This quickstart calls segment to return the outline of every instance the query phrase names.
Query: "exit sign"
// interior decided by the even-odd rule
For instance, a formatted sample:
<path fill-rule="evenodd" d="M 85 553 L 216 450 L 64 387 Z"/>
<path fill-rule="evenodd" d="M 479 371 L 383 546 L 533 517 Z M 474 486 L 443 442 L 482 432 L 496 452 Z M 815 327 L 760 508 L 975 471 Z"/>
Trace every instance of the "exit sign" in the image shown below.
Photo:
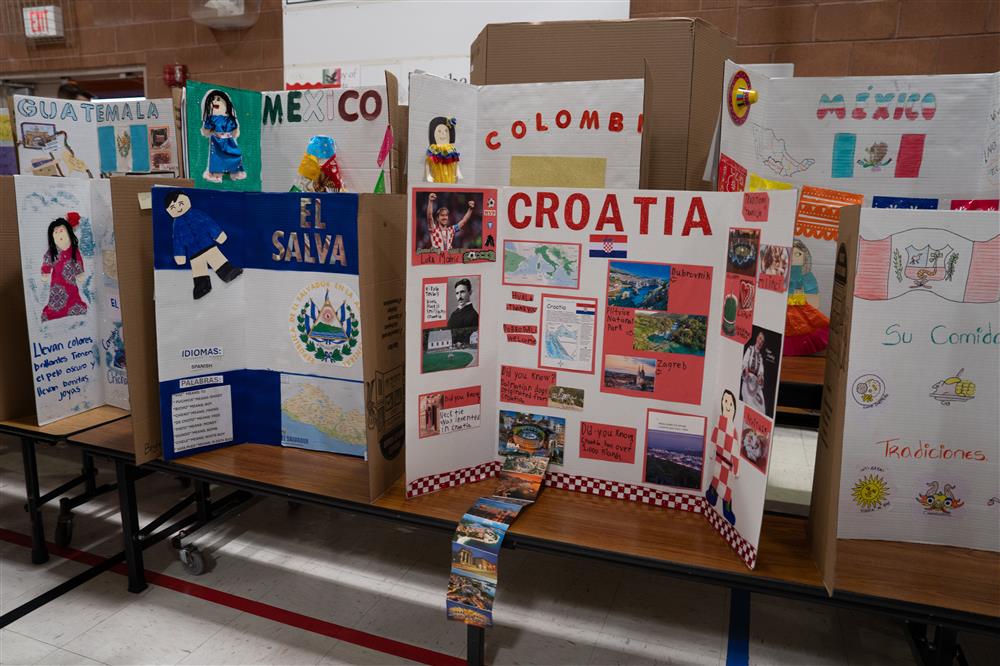
<path fill-rule="evenodd" d="M 26 38 L 58 38 L 63 37 L 63 24 L 61 8 L 56 6 L 37 6 L 23 8 L 23 17 Z"/>

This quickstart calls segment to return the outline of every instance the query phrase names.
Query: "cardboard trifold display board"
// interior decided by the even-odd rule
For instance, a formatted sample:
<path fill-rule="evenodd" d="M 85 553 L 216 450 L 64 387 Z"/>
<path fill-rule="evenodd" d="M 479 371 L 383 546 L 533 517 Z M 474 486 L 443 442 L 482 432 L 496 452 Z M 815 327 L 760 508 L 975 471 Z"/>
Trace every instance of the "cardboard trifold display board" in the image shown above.
<path fill-rule="evenodd" d="M 410 187 L 407 286 L 407 496 L 413 496 L 496 475 L 504 453 L 537 449 L 540 441 L 553 454 L 547 485 L 703 513 L 751 568 L 756 561 L 773 428 L 795 193 L 700 194 L 669 191 L 448 187 Z M 473 212 L 462 226 L 495 243 L 496 258 L 462 245 L 436 253 L 445 259 L 429 262 L 428 229 L 442 209 Z M 787 257 L 783 263 L 761 261 L 772 254 Z"/>
<path fill-rule="evenodd" d="M 318 193 L 240 193 L 187 188 L 155 188 L 152 194 L 159 389 L 165 459 L 245 442 L 314 449 L 364 457 L 368 461 L 373 497 L 397 477 L 403 438 L 402 426 L 403 222 L 403 196 Z"/>
<path fill-rule="evenodd" d="M 110 214 L 105 223 L 113 224 L 119 282 L 122 348 L 108 346 L 124 353 L 128 369 L 128 401 L 134 435 L 136 461 L 140 463 L 158 457 L 160 449 L 155 367 L 155 333 L 152 317 L 152 241 L 150 211 L 143 203 L 154 183 L 169 182 L 180 185 L 190 185 L 190 181 L 130 176 L 110 178 Z M 34 416 L 25 419 L 35 411 L 34 375 L 29 343 L 28 313 L 25 307 L 18 227 L 18 209 L 15 193 L 15 178 L 4 177 L 0 179 L 0 229 L 7 252 L 0 259 L 0 283 L 5 302 L 10 306 L 0 331 L 5 342 L 0 360 L 0 419 L 17 419 L 30 427 L 37 422 Z M 70 419 L 62 419 L 38 429 L 45 431 L 63 432 L 62 423 L 74 422 L 76 429 L 98 425 L 126 413 L 120 409 L 105 407 L 78 413 Z"/>
<path fill-rule="evenodd" d="M 992 203 L 995 211 L 1000 183 L 1000 157 L 996 142 L 1000 127 L 997 99 L 1000 89 L 1000 73 L 932 76 L 802 77 L 771 78 L 727 60 L 725 83 L 719 90 L 723 107 L 719 189 L 730 191 L 763 187 L 808 185 L 861 194 L 866 205 L 876 207 L 952 209 L 982 209 Z M 738 97 L 740 88 L 757 91 L 757 103 L 743 105 Z"/>
<path fill-rule="evenodd" d="M 391 128 L 391 121 L 401 122 L 394 77 L 387 73 L 385 86 L 350 88 L 259 92 L 194 81 L 188 83 L 185 93 L 184 120 L 188 170 L 198 186 L 213 189 L 274 192 L 305 191 L 390 192 L 399 175 L 392 172 L 395 149 L 393 132 L 405 132 L 405 128 Z"/>
<path fill-rule="evenodd" d="M 67 180 L 38 176 L 14 176 L 26 319 L 29 336 L 37 419 L 40 426 L 106 404 L 128 410 L 128 396 L 125 349 L 123 340 L 114 228 L 111 211 L 111 191 L 108 179 Z"/>
<path fill-rule="evenodd" d="M 478 85 L 647 78 L 645 125 L 649 147 L 642 188 L 704 190 L 710 186 L 701 179 L 720 113 L 718 92 L 722 85 L 724 61 L 734 53 L 735 41 L 702 19 L 676 18 L 611 21 L 560 21 L 532 23 L 487 24 L 471 46 L 471 83 Z"/>
<path fill-rule="evenodd" d="M 483 86 L 474 86 L 426 74 L 413 73 L 410 78 L 409 134 L 407 167 L 409 183 L 465 184 L 614 187 L 634 187 L 639 185 L 642 142 L 644 80 L 633 79 Z"/>
<path fill-rule="evenodd" d="M 93 102 L 15 95 L 13 101 L 13 134 L 16 142 L 20 173 L 27 175 L 93 178 L 105 175 L 156 173 L 174 176 L 179 174 L 179 152 L 171 99 L 139 100 L 124 102 Z"/>
<path fill-rule="evenodd" d="M 829 317 L 840 207 L 857 203 L 876 208 L 907 208 L 941 210 L 997 210 L 1000 203 L 1000 106 L 1000 73 L 930 76 L 770 77 L 727 60 L 724 85 L 718 89 L 723 107 L 717 184 L 720 191 L 766 190 L 802 188 L 796 218 L 794 269 L 790 294 L 803 302 L 791 304 L 790 311 L 810 313 L 810 307 Z M 825 344 L 804 337 L 794 354 L 821 351 Z M 755 90 L 758 100 L 751 105 L 742 101 L 740 90 Z M 789 334 L 810 326 L 789 315 Z"/>
<path fill-rule="evenodd" d="M 833 587 L 838 539 L 866 539 L 920 543 L 1000 552 L 1000 439 L 1000 419 L 996 407 L 1000 393 L 1000 216 L 991 212 L 943 212 L 866 209 L 844 208 L 837 258 L 830 345 L 811 516 L 813 548 L 828 585 Z"/>

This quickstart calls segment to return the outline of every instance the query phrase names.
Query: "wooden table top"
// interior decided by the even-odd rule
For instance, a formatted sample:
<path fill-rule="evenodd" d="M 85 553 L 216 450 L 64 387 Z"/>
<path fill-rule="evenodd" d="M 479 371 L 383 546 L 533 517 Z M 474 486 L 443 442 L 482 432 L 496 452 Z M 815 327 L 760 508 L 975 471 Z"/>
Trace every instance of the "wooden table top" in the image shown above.
<path fill-rule="evenodd" d="M 924 544 L 864 540 L 838 540 L 836 590 L 894 599 L 937 607 L 948 608 L 1000 618 L 1000 553 Z"/>
<path fill-rule="evenodd" d="M 706 570 L 752 581 L 789 584 L 819 596 L 825 594 L 819 572 L 810 554 L 805 519 L 765 513 L 757 569 L 748 570 L 702 515 L 546 487 L 538 500 L 510 527 L 510 534 L 575 549 L 650 560 L 675 567 Z M 1000 554 L 917 544 L 870 541 L 839 541 L 837 591 L 841 591 L 1000 618 Z M 241 444 L 174 460 L 172 465 L 360 504 L 369 504 L 366 463 L 360 459 L 313 451 L 258 444 Z M 456 523 L 477 498 L 491 493 L 496 481 L 491 479 L 406 500 L 402 478 L 372 504 L 387 512 Z M 121 450 L 132 445 L 129 420 L 121 420 L 72 436 L 69 441 Z"/>
<path fill-rule="evenodd" d="M 70 416 L 44 426 L 39 426 L 36 415 L 32 414 L 8 420 L 0 421 L 0 429 L 10 432 L 15 431 L 26 434 L 34 434 L 51 438 L 63 438 L 90 429 L 122 419 L 128 416 L 130 412 L 114 407 L 105 405 L 91 410 Z"/>
<path fill-rule="evenodd" d="M 824 377 L 826 360 L 825 356 L 782 356 L 780 379 L 780 383 L 788 383 L 822 385 L 824 381 Z"/>
<path fill-rule="evenodd" d="M 170 461 L 174 465 L 191 468 L 322 496 L 368 504 L 370 500 L 366 462 L 361 459 L 287 447 L 247 443 L 200 453 Z M 108 449 L 133 451 L 132 430 L 129 420 L 122 420 L 75 435 L 70 441 Z"/>
<path fill-rule="evenodd" d="M 547 487 L 543 490 L 538 501 L 521 514 L 508 533 L 586 549 L 665 562 L 679 566 L 705 569 L 784 582 L 822 589 L 820 574 L 809 553 L 805 519 L 770 515 L 765 516 L 759 557 L 756 570 L 749 570 L 703 516 L 699 514 Z M 456 523 L 477 498 L 491 494 L 497 480 L 491 479 L 405 500 L 403 481 L 399 481 L 374 502 L 376 506 L 401 512 L 433 517 Z"/>

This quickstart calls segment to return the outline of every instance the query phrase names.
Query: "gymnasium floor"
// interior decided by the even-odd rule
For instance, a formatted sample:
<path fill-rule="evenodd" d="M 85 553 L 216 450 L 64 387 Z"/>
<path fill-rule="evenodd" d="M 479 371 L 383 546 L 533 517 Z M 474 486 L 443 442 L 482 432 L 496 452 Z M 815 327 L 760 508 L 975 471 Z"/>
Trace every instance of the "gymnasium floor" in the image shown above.
<path fill-rule="evenodd" d="M 106 573 L 0 630 L 0 664 L 413 664 L 407 657 L 430 663 L 460 663 L 465 654 L 465 628 L 443 618 L 449 544 L 447 535 L 309 506 L 294 508 L 281 500 L 264 499 L 199 534 L 195 543 L 212 558 L 212 569 L 198 577 L 188 575 L 166 541 L 145 552 L 150 587 L 140 595 L 128 594 L 122 573 Z M 731 605 L 729 590 L 587 561 L 508 549 L 502 552 L 495 628 L 487 632 L 487 664 L 914 664 L 901 622 L 887 617 L 756 595 Z M 84 564 L 54 554 L 46 565 L 31 566 L 19 445 L 14 439 L 1 438 L 0 447 L 0 610 L 7 612 L 86 568 Z M 816 434 L 782 428 L 776 441 L 768 498 L 789 508 L 808 500 Z M 104 557 L 121 550 L 116 495 L 77 509 L 72 549 Z M 77 473 L 79 457 L 74 449 L 42 446 L 38 452 L 43 491 Z M 175 479 L 156 474 L 138 482 L 143 522 L 185 492 Z M 1000 650 L 1000 639 L 962 633 L 961 640 L 971 665 L 984 664 Z M 50 541 L 57 509 L 49 507 L 45 517 Z M 108 463 L 98 460 L 104 480 L 111 476 Z"/>

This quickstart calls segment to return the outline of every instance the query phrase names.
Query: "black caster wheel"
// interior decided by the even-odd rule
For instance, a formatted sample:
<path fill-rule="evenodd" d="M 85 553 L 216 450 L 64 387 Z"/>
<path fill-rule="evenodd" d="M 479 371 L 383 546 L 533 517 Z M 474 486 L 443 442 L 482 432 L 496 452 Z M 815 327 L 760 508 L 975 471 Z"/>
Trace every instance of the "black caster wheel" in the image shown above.
<path fill-rule="evenodd" d="M 200 575 L 206 571 L 206 562 L 203 555 L 196 546 L 190 545 L 182 547 L 179 551 L 179 558 L 188 573 L 195 576 Z"/>
<path fill-rule="evenodd" d="M 73 514 L 60 514 L 57 519 L 54 537 L 55 544 L 60 547 L 64 548 L 69 546 L 72 540 L 73 528 Z"/>

